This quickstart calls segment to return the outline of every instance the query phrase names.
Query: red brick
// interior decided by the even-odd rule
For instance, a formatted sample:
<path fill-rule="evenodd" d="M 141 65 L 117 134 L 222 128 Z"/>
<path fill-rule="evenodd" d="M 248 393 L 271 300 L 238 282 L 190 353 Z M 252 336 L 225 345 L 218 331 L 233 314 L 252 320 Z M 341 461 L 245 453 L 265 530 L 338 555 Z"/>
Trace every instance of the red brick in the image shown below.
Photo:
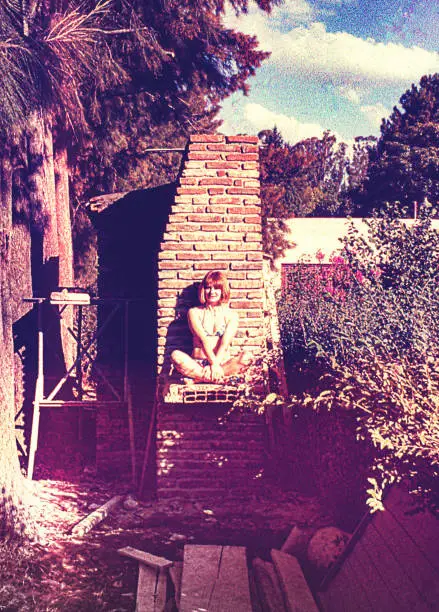
<path fill-rule="evenodd" d="M 247 261 L 262 261 L 263 257 L 263 255 L 262 253 L 258 253 L 250 252 L 252 253 L 247 253 L 246 256 Z"/>
<path fill-rule="evenodd" d="M 210 222 L 215 223 L 223 222 L 221 216 L 212 214 L 205 214 L 203 215 L 188 215 L 188 221 L 204 223 Z"/>
<path fill-rule="evenodd" d="M 168 317 L 166 316 L 172 317 L 175 313 L 174 308 L 159 308 L 157 311 L 157 316 L 160 317 Z"/>
<path fill-rule="evenodd" d="M 224 215 L 224 223 L 242 223 L 243 221 L 243 216 L 241 215 Z"/>
<path fill-rule="evenodd" d="M 205 163 L 201 161 L 190 160 L 185 162 L 185 172 L 189 169 L 204 169 L 205 167 Z"/>
<path fill-rule="evenodd" d="M 174 291 L 166 290 L 159 290 L 158 293 L 158 297 L 161 298 L 171 298 L 175 296 L 176 295 Z"/>
<path fill-rule="evenodd" d="M 235 233 L 227 232 L 219 232 L 216 234 L 216 238 L 221 241 L 236 241 L 240 243 L 241 245 L 242 239 L 242 238 L 240 234 L 236 232 Z"/>
<path fill-rule="evenodd" d="M 206 145 L 208 144 L 198 143 L 192 144 L 192 142 L 189 146 L 189 151 L 207 151 L 208 146 Z"/>
<path fill-rule="evenodd" d="M 159 287 L 162 288 L 182 288 L 187 287 L 188 283 L 185 281 L 178 280 L 174 279 L 169 279 L 167 280 L 163 280 L 159 282 Z"/>
<path fill-rule="evenodd" d="M 161 270 L 158 272 L 158 276 L 159 280 L 163 279 L 176 278 L 176 274 L 177 274 L 175 270 Z"/>
<path fill-rule="evenodd" d="M 198 251 L 212 251 L 213 253 L 216 251 L 226 251 L 228 247 L 225 243 L 221 242 L 196 242 L 194 245 L 195 250 Z"/>
<path fill-rule="evenodd" d="M 183 232 L 181 233 L 180 234 L 180 240 L 184 242 L 193 242 L 205 239 L 206 237 L 205 233 L 203 232 Z"/>
<path fill-rule="evenodd" d="M 194 261 L 198 261 L 205 260 L 207 256 L 207 255 L 203 253 L 191 252 L 189 253 L 178 253 L 177 256 L 177 260 L 180 261 L 187 261 L 185 260 Z"/>
<path fill-rule="evenodd" d="M 237 178 L 239 179 L 234 179 L 233 184 L 237 187 L 242 187 L 243 185 L 243 179 L 241 178 Z"/>
<path fill-rule="evenodd" d="M 261 266 L 259 271 L 247 271 L 246 275 L 247 279 L 261 279 L 262 277 L 262 268 Z"/>
<path fill-rule="evenodd" d="M 227 252 L 215 253 L 216 252 L 212 253 L 212 260 L 229 261 L 236 261 L 245 259 L 245 253 L 231 252 Z"/>
<path fill-rule="evenodd" d="M 210 144 L 206 147 L 211 151 L 232 152 L 240 152 L 241 150 L 241 146 L 239 145 L 216 144 L 215 144 Z"/>
<path fill-rule="evenodd" d="M 245 235 L 244 240 L 247 242 L 257 241 L 261 241 L 262 237 L 261 233 L 259 232 L 250 232 Z"/>
<path fill-rule="evenodd" d="M 199 195 L 206 194 L 207 192 L 207 188 L 203 187 L 188 187 L 185 186 L 177 188 L 177 193 L 180 195 Z"/>
<path fill-rule="evenodd" d="M 230 287 L 234 289 L 258 289 L 263 287 L 263 283 L 262 280 L 257 280 L 253 281 L 246 280 L 244 281 L 236 282 L 238 281 L 231 281 L 230 283 Z"/>
<path fill-rule="evenodd" d="M 238 264 L 232 263 L 231 265 L 231 269 L 234 270 L 262 270 L 261 265 L 262 264 L 256 263 L 245 263 L 243 262 Z"/>
<path fill-rule="evenodd" d="M 226 141 L 229 143 L 239 143 L 258 144 L 259 140 L 257 136 L 241 135 L 235 135 L 233 136 L 227 136 Z"/>
<path fill-rule="evenodd" d="M 256 299 L 260 300 L 263 299 L 263 294 L 262 290 L 257 290 L 253 291 L 248 291 L 247 294 L 247 298 L 250 299 Z"/>
<path fill-rule="evenodd" d="M 178 273 L 178 278 L 188 280 L 199 281 L 203 279 L 204 275 L 201 271 L 182 271 Z"/>
<path fill-rule="evenodd" d="M 181 178 L 180 179 L 180 184 L 183 185 L 196 185 L 197 183 L 196 179 L 194 178 L 187 178 L 183 177 Z"/>
<path fill-rule="evenodd" d="M 201 230 L 211 232 L 211 231 L 220 232 L 224 230 L 224 224 L 220 223 L 209 223 L 211 224 L 207 224 L 201 225 Z"/>
<path fill-rule="evenodd" d="M 241 199 L 236 197 L 230 197 L 217 196 L 213 197 L 209 197 L 209 203 L 212 204 L 222 204 L 226 205 L 239 204 L 241 203 Z"/>
<path fill-rule="evenodd" d="M 161 260 L 174 260 L 175 258 L 175 253 L 172 253 L 168 251 L 165 250 L 158 253 L 158 259 Z"/>
<path fill-rule="evenodd" d="M 179 231 L 187 232 L 200 230 L 201 228 L 201 224 L 199 223 L 172 223 L 167 225 L 166 230 L 171 229 L 178 232 Z"/>
<path fill-rule="evenodd" d="M 183 244 L 171 242 L 168 243 L 166 242 L 162 243 L 160 248 L 163 250 L 176 251 L 182 250 L 183 251 L 191 251 L 193 247 L 189 244 Z"/>
<path fill-rule="evenodd" d="M 228 272 L 227 276 L 229 280 L 241 280 L 241 281 L 245 280 L 246 277 L 245 272 Z"/>
<path fill-rule="evenodd" d="M 254 152 L 258 153 L 259 151 L 259 147 L 256 145 L 243 145 L 242 148 L 243 153 L 254 153 Z"/>
<path fill-rule="evenodd" d="M 230 303 L 230 307 L 236 309 L 261 309 L 263 308 L 263 304 L 261 301 L 241 300 L 231 300 Z"/>
<path fill-rule="evenodd" d="M 190 263 L 183 263 L 175 261 L 159 261 L 158 266 L 159 270 L 173 270 L 177 269 L 180 270 L 183 268 L 188 268 L 190 267 Z"/>
<path fill-rule="evenodd" d="M 251 215 L 253 216 L 248 215 L 246 216 L 244 216 L 244 221 L 245 223 L 254 224 L 260 224 L 261 222 L 261 216 L 259 215 Z"/>
<path fill-rule="evenodd" d="M 258 170 L 258 163 L 256 162 L 245 162 L 243 165 L 244 170 Z"/>
<path fill-rule="evenodd" d="M 227 209 L 227 213 L 232 214 L 239 214 L 243 215 L 248 213 L 251 214 L 256 214 L 260 213 L 260 209 L 258 207 L 254 206 L 237 206 L 233 207 L 228 207 Z"/>
<path fill-rule="evenodd" d="M 241 224 L 230 224 L 226 227 L 228 231 L 237 232 L 241 232 L 245 233 L 250 232 L 257 232 L 260 230 L 260 226 L 255 224 L 243 223 L 239 223 Z"/>
<path fill-rule="evenodd" d="M 259 206 L 261 205 L 261 201 L 259 196 L 245 196 L 244 201 L 244 205 L 255 205 Z"/>
<path fill-rule="evenodd" d="M 207 206 L 206 208 L 206 212 L 211 213 L 217 213 L 224 214 L 226 211 L 226 207 L 222 205 L 215 205 L 211 206 Z"/>
<path fill-rule="evenodd" d="M 259 195 L 260 191 L 258 188 L 249 188 L 251 187 L 244 188 L 240 188 L 231 187 L 227 188 L 227 193 L 233 195 L 247 195 L 245 196 L 254 195 Z"/>
<path fill-rule="evenodd" d="M 204 178 L 199 181 L 200 186 L 201 185 L 222 185 L 231 186 L 233 183 L 233 179 L 225 177 L 218 177 L 216 178 Z"/>
<path fill-rule="evenodd" d="M 230 246 L 230 250 L 239 250 L 247 252 L 248 251 L 258 251 L 262 249 L 262 242 L 250 242 L 248 243 L 244 243 L 236 244 L 238 243 L 233 244 Z"/>
<path fill-rule="evenodd" d="M 197 270 L 227 270 L 229 266 L 230 265 L 226 262 L 217 262 L 207 261 L 203 263 L 195 263 L 194 265 L 194 269 Z"/>
<path fill-rule="evenodd" d="M 187 220 L 187 215 L 185 214 L 171 213 L 168 218 L 168 222 L 186 222 Z"/>
<path fill-rule="evenodd" d="M 223 187 L 214 187 L 208 189 L 209 195 L 221 195 L 225 193 L 225 188 Z"/>
<path fill-rule="evenodd" d="M 208 161 L 207 163 L 206 161 L 206 168 L 209 169 L 238 169 L 240 168 L 240 164 L 236 162 L 224 161 L 213 162 Z"/>
<path fill-rule="evenodd" d="M 229 161 L 239 161 L 246 162 L 257 161 L 258 159 L 258 154 L 256 153 L 249 153 L 237 154 L 233 153 L 231 154 L 227 154 L 226 156 L 226 160 Z"/>
<path fill-rule="evenodd" d="M 198 153 L 194 152 L 190 152 L 187 158 L 191 161 L 195 160 L 196 161 L 210 161 L 221 160 L 221 154 L 219 153 L 207 152 L 202 152 Z"/>
<path fill-rule="evenodd" d="M 216 134 L 192 134 L 190 137 L 190 142 L 199 143 L 221 143 L 225 142 L 225 136 Z"/>

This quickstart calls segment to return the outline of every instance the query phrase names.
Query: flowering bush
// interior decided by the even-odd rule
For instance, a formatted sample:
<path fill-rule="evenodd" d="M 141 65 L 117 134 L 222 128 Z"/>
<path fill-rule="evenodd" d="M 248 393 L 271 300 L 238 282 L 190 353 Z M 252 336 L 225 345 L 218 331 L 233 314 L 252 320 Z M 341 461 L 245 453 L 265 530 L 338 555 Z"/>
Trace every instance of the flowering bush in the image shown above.
<path fill-rule="evenodd" d="M 370 440 L 376 450 L 368 502 L 373 510 L 381 508 L 382 490 L 389 482 L 408 477 L 413 488 L 427 494 L 424 498 L 437 505 L 434 495 L 438 480 L 439 439 L 439 236 L 432 227 L 429 210 L 424 208 L 421 220 L 414 222 L 401 222 L 389 211 L 382 217 L 367 220 L 368 232 L 365 239 L 351 225 L 343 246 L 342 257 L 332 260 L 326 270 L 322 259 L 311 283 L 307 269 L 299 266 L 290 278 L 289 291 L 285 292 L 280 303 L 281 324 L 285 346 L 292 368 L 302 376 L 307 373 L 306 384 L 291 397 L 291 407 L 309 405 L 317 409 L 356 410 L 359 437 Z"/>

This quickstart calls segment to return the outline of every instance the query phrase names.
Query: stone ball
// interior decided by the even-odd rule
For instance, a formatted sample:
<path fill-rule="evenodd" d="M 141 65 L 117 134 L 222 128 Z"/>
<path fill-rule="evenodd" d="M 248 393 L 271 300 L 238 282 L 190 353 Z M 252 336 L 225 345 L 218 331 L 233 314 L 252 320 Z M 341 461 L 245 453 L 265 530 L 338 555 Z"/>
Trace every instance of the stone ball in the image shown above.
<path fill-rule="evenodd" d="M 307 554 L 310 564 L 319 570 L 327 570 L 338 559 L 345 549 L 350 538 L 349 534 L 334 526 L 318 529 L 311 539 L 308 545 Z"/>

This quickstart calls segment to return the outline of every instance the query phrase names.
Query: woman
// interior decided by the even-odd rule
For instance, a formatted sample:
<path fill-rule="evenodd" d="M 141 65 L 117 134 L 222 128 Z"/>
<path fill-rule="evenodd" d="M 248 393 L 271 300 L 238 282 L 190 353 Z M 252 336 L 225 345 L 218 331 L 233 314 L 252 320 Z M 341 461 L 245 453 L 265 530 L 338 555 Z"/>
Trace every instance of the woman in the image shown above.
<path fill-rule="evenodd" d="M 239 322 L 237 313 L 229 308 L 230 291 L 226 275 L 220 271 L 211 271 L 205 277 L 198 288 L 198 296 L 200 305 L 189 309 L 188 316 L 189 326 L 193 336 L 193 350 L 191 356 L 179 350 L 174 350 L 170 356 L 177 370 L 186 377 L 193 379 L 197 382 L 222 382 L 231 375 L 237 374 L 247 366 L 249 362 L 248 356 L 244 353 L 236 357 L 230 357 L 229 351 L 231 343 L 237 332 Z"/>

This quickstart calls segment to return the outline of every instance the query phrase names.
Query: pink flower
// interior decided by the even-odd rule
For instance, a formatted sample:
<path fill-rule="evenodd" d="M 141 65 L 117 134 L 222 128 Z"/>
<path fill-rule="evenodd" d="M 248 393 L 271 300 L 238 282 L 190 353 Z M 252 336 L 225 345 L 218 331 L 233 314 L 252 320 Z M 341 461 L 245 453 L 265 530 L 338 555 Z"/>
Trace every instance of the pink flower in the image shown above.
<path fill-rule="evenodd" d="M 323 254 L 321 250 L 318 250 L 316 253 L 316 258 L 319 262 L 323 261 L 325 257 L 324 252 Z"/>
<path fill-rule="evenodd" d="M 355 277 L 358 282 L 358 283 L 362 284 L 364 281 L 364 277 L 361 271 L 356 271 L 355 273 Z"/>

